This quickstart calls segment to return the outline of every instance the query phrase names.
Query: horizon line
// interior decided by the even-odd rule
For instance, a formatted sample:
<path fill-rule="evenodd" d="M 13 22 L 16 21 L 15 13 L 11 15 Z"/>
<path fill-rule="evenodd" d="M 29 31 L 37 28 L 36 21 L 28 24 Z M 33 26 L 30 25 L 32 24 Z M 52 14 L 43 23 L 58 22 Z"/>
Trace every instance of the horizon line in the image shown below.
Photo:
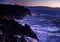
<path fill-rule="evenodd" d="M 60 8 L 60 7 L 54 7 L 50 6 L 40 5 L 39 6 L 33 5 L 34 6 L 30 5 L 26 5 L 14 4 L 6 4 L 9 5 L 14 5 L 23 6 L 34 7 L 40 7 L 38 6 L 42 7 L 46 7 L 55 8 Z M 2 4 L 2 3 L 1 2 L 1 4 Z"/>

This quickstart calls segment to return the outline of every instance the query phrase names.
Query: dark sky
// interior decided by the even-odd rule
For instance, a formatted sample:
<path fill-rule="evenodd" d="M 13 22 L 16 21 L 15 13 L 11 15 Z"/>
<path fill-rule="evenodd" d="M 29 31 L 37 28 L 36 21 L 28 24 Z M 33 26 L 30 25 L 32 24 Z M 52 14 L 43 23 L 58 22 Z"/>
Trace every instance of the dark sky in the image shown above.
<path fill-rule="evenodd" d="M 1 3 L 10 4 L 17 4 L 27 6 L 43 6 L 56 7 L 60 7 L 60 0 L 0 0 Z"/>

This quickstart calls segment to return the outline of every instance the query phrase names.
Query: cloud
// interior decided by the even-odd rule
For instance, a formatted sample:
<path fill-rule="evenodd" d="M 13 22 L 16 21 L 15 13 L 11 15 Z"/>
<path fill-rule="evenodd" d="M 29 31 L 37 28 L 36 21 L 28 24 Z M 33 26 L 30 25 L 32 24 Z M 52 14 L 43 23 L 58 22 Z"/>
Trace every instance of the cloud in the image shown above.
<path fill-rule="evenodd" d="M 29 6 L 39 6 L 43 5 L 46 6 L 44 5 L 50 6 L 48 5 L 53 6 L 51 5 L 56 6 L 55 4 L 56 2 L 56 4 L 59 3 L 60 3 L 60 0 L 0 0 L 0 2 L 2 2 L 8 4 L 17 4 L 27 6 L 31 5 Z M 60 5 L 60 4 L 57 4 L 59 5 Z M 50 4 L 51 3 L 53 4 Z"/>
<path fill-rule="evenodd" d="M 28 2 L 26 3 L 31 2 L 60 2 L 60 0 L 5 0 L 3 1 L 7 2 L 12 3 L 10 2 L 17 3 L 22 3 L 23 2 L 25 3 Z M 1 0 L 0 1 L 4 2 L 2 1 L 4 0 Z"/>

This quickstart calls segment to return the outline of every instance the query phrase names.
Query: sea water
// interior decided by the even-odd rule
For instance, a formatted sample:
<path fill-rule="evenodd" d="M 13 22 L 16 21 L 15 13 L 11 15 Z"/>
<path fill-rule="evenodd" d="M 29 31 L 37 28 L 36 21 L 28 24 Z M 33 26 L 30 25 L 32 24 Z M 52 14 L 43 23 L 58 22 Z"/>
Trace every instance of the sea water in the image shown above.
<path fill-rule="evenodd" d="M 35 10 L 30 8 L 31 13 L 32 11 L 32 16 L 28 16 L 22 20 L 19 20 L 17 21 L 23 25 L 26 24 L 30 25 L 31 29 L 35 32 L 39 40 L 39 42 L 60 42 L 60 27 L 55 25 L 55 23 L 54 25 L 52 21 L 56 20 L 55 19 L 59 19 L 58 15 L 54 15 L 41 13 L 39 11 L 35 11 L 40 9 L 36 8 Z M 48 18 L 51 17 L 53 18 Z M 56 17 L 57 18 L 55 18 L 55 17 Z"/>

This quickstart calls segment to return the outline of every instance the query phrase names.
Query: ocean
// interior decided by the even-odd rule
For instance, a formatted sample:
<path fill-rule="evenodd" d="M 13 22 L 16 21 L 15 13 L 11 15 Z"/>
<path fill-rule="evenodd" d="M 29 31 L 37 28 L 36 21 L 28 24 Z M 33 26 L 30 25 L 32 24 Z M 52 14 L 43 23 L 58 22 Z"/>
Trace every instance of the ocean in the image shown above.
<path fill-rule="evenodd" d="M 60 42 L 60 21 L 59 23 L 60 19 L 59 9 L 57 8 L 43 7 L 44 6 L 40 7 L 28 7 L 26 8 L 30 9 L 32 15 L 30 16 L 26 16 L 23 20 L 19 20 L 17 21 L 23 25 L 26 24 L 30 25 L 31 29 L 35 32 L 40 42 Z"/>

